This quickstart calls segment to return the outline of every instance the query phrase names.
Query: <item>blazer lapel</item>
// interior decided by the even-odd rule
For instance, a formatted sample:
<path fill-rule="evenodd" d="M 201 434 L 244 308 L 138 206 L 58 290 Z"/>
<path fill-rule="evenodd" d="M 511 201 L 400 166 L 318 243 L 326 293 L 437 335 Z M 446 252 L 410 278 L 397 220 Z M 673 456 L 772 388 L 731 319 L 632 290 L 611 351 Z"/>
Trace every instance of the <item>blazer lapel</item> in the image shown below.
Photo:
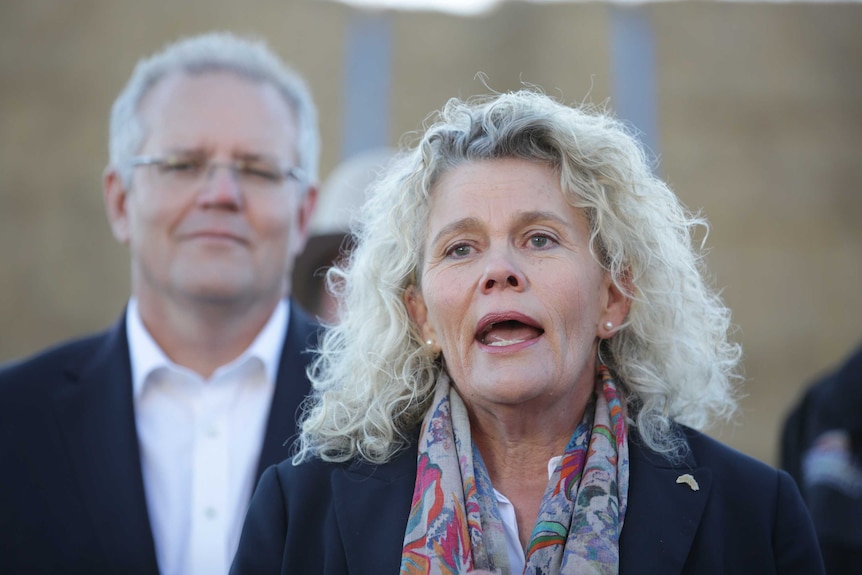
<path fill-rule="evenodd" d="M 346 563 L 351 566 L 351 572 L 362 573 L 398 573 L 406 528 L 412 500 L 416 477 L 417 444 L 414 442 L 387 464 L 380 466 L 358 463 L 333 474 L 333 500 L 345 553 Z M 374 518 L 375 529 L 367 529 L 369 518 Z"/>
<path fill-rule="evenodd" d="M 290 302 L 290 317 L 279 366 L 275 390 L 272 401 L 257 471 L 258 480 L 265 469 L 271 465 L 277 464 L 291 455 L 290 444 L 297 436 L 296 422 L 302 402 L 311 390 L 305 371 L 312 356 L 309 349 L 316 345 L 316 336 L 319 328 L 298 305 Z"/>
<path fill-rule="evenodd" d="M 664 575 L 675 575 L 682 572 L 710 493 L 712 478 L 711 470 L 697 467 L 691 452 L 680 465 L 672 465 L 668 460 L 651 452 L 640 444 L 639 436 L 634 432 L 630 438 L 630 483 L 627 509 L 620 541 L 620 573 L 630 573 Z"/>
<path fill-rule="evenodd" d="M 53 398 L 58 421 L 69 452 L 75 475 L 67 480 L 76 482 L 106 556 L 112 561 L 117 572 L 140 573 L 158 573 L 157 565 L 144 491 L 133 405 L 130 361 L 124 318 L 108 333 L 92 358 L 88 358 L 66 370 L 67 382 L 59 386 Z"/>
<path fill-rule="evenodd" d="M 641 575 L 676 575 L 682 572 L 711 490 L 712 474 L 708 468 L 698 467 L 691 453 L 677 466 L 643 448 L 635 431 L 630 446 L 630 485 L 627 511 L 620 543 L 620 573 L 637 573 Z M 356 463 L 333 475 L 334 502 L 347 562 L 360 573 L 395 572 L 398 566 L 380 564 L 384 557 L 400 557 L 415 484 L 417 445 L 413 443 L 388 464 L 381 466 Z M 375 518 L 376 529 L 362 529 L 370 517 Z"/>

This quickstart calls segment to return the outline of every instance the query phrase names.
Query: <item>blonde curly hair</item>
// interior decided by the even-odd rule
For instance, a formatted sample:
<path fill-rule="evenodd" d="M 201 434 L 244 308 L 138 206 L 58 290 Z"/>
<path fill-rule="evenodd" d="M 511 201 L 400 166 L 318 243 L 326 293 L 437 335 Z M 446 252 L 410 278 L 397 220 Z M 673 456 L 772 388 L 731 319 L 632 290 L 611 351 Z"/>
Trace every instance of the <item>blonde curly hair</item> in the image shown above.
<path fill-rule="evenodd" d="M 406 288 L 418 284 L 430 198 L 440 177 L 466 162 L 505 158 L 518 158 L 542 162 L 558 172 L 567 201 L 585 212 L 591 227 L 590 249 L 595 258 L 632 302 L 627 319 L 612 339 L 602 341 L 599 354 L 621 383 L 630 420 L 649 449 L 671 455 L 684 448 L 684 439 L 672 430 L 674 420 L 701 429 L 716 417 L 729 417 L 736 408 L 735 386 L 742 348 L 729 339 L 731 313 L 705 279 L 702 246 L 693 244 L 693 229 L 708 224 L 699 216 L 688 212 L 668 186 L 654 175 L 641 146 L 622 123 L 600 109 L 586 106 L 569 107 L 534 89 L 451 101 L 434 117 L 416 145 L 395 159 L 368 191 L 368 199 L 352 226 L 358 243 L 347 262 L 329 271 L 328 282 L 341 301 L 341 322 L 327 330 L 309 373 L 314 390 L 303 415 L 294 463 L 315 456 L 331 462 L 359 458 L 383 464 L 410 441 L 428 408 L 443 363 L 433 356 L 410 319 L 403 298 Z"/>

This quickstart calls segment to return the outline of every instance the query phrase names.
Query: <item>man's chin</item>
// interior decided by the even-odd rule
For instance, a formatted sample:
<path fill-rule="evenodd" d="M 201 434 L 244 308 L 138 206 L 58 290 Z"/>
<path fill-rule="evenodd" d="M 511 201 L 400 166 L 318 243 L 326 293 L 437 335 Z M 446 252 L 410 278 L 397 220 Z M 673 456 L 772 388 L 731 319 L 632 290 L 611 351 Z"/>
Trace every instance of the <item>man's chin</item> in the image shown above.
<path fill-rule="evenodd" d="M 251 283 L 245 275 L 233 270 L 218 271 L 213 269 L 206 272 L 197 273 L 192 277 L 183 278 L 186 280 L 177 282 L 177 290 L 190 300 L 202 303 L 219 304 L 226 305 L 259 297 L 259 290 L 254 289 Z"/>

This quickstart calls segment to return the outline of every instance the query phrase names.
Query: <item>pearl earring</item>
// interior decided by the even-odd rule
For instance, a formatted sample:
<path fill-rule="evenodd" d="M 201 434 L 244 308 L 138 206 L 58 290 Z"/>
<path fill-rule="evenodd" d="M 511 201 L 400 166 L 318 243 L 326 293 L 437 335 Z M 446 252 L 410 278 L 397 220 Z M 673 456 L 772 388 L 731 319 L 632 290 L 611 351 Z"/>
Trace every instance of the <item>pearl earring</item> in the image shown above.
<path fill-rule="evenodd" d="M 604 327 L 607 331 L 611 331 L 614 327 L 614 324 L 610 321 L 608 321 L 604 323 Z"/>
<path fill-rule="evenodd" d="M 430 347 L 431 346 L 433 345 L 433 340 L 429 339 L 425 341 L 426 345 Z"/>

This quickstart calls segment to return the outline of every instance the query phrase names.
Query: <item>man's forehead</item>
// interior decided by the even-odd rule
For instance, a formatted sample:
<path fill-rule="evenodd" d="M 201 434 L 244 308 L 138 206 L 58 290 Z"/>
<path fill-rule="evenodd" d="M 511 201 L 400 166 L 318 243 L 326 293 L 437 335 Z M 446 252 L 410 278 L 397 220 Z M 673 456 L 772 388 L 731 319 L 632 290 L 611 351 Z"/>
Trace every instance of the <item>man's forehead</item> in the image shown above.
<path fill-rule="evenodd" d="M 234 141 L 244 152 L 261 154 L 288 153 L 292 155 L 297 144 L 298 131 L 295 113 L 290 105 L 274 85 L 237 72 L 226 70 L 210 70 L 192 73 L 182 71 L 169 73 L 147 91 L 139 104 L 138 117 L 145 134 L 145 141 L 154 138 L 170 140 L 171 145 L 181 148 L 200 148 L 212 144 Z"/>
<path fill-rule="evenodd" d="M 158 78 L 144 91 L 136 107 L 139 113 L 148 111 L 156 103 L 160 103 L 165 100 L 172 101 L 190 92 L 196 95 L 217 95 L 221 92 L 231 92 L 244 89 L 264 93 L 275 102 L 279 103 L 291 116 L 295 116 L 294 106 L 281 92 L 276 84 L 254 75 L 237 70 L 225 68 L 209 68 L 195 71 L 179 70 L 170 72 Z M 191 106 L 196 102 L 190 102 Z"/>

